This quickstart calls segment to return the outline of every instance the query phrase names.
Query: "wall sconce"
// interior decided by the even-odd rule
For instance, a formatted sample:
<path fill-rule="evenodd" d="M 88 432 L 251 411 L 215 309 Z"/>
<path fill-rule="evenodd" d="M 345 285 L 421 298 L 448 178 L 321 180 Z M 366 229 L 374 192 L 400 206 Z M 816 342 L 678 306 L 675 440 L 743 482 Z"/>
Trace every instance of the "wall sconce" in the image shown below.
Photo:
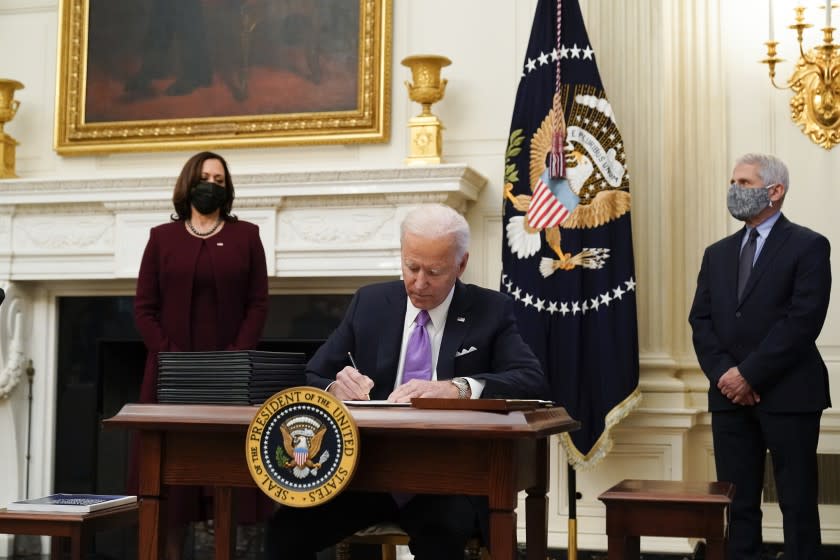
<path fill-rule="evenodd" d="M 840 44 L 836 45 L 833 41 L 833 33 L 834 29 L 831 25 L 832 7 L 836 6 L 829 0 L 825 1 L 825 26 L 823 29 L 823 43 L 806 51 L 803 45 L 803 30 L 814 26 L 805 22 L 805 6 L 795 6 L 795 23 L 787 27 L 796 31 L 800 55 L 793 72 L 788 79 L 786 87 L 781 87 L 775 83 L 775 65 L 783 60 L 777 57 L 776 47 L 779 43 L 774 38 L 773 0 L 769 0 L 769 40 L 765 42 L 767 49 L 767 57 L 760 62 L 768 65 L 771 83 L 778 89 L 790 89 L 794 95 L 790 102 L 792 119 L 813 142 L 829 150 L 840 142 Z"/>

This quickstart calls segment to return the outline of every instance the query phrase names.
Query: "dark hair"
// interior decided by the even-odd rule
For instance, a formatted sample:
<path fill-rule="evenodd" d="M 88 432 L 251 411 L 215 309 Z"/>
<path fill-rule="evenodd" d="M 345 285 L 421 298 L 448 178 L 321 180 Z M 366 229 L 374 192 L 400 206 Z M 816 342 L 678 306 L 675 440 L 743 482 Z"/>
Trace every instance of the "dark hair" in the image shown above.
<path fill-rule="evenodd" d="M 224 169 L 226 192 L 226 199 L 220 210 L 221 217 L 226 221 L 237 221 L 237 216 L 230 214 L 235 196 L 234 186 L 225 159 L 219 155 L 208 151 L 204 151 L 194 155 L 186 162 L 175 184 L 172 201 L 176 212 L 170 216 L 173 221 L 190 219 L 191 207 L 189 199 L 190 191 L 201 179 L 202 167 L 205 161 L 214 159 L 220 161 Z"/>

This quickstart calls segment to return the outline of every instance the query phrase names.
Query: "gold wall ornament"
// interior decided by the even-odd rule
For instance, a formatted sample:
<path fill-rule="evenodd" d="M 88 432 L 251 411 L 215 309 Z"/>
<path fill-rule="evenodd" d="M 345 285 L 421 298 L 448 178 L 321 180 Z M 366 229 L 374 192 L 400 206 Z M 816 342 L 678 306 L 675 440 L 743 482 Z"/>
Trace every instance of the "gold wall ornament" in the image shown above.
<path fill-rule="evenodd" d="M 14 93 L 17 89 L 21 89 L 25 86 L 17 80 L 0 79 L 0 179 L 17 177 L 15 170 L 15 152 L 18 142 L 12 137 L 4 132 L 4 125 L 13 119 L 21 102 L 14 99 Z"/>
<path fill-rule="evenodd" d="M 431 105 L 443 98 L 448 81 L 441 78 L 441 68 L 452 64 L 449 58 L 438 55 L 413 55 L 403 59 L 401 64 L 411 69 L 413 83 L 405 82 L 411 100 L 422 104 L 422 112 L 409 120 L 410 141 L 409 154 L 405 161 L 408 165 L 425 164 L 437 164 L 441 162 L 442 146 L 442 123 L 431 111 Z"/>
<path fill-rule="evenodd" d="M 789 78 L 785 87 L 779 86 L 775 80 L 775 65 L 784 60 L 777 56 L 778 41 L 773 40 L 773 10 L 770 0 L 770 38 L 765 43 L 767 50 L 767 57 L 759 62 L 768 65 L 770 81 L 777 89 L 790 89 L 794 94 L 790 102 L 791 114 L 792 119 L 813 142 L 829 150 L 840 142 L 840 45 L 833 42 L 833 32 L 835 28 L 831 26 L 831 10 L 838 5 L 827 1 L 825 8 L 825 26 L 823 29 L 823 43 L 806 51 L 803 45 L 803 32 L 814 25 L 805 22 L 805 6 L 795 6 L 795 23 L 788 27 L 796 31 L 800 55 L 793 72 Z"/>

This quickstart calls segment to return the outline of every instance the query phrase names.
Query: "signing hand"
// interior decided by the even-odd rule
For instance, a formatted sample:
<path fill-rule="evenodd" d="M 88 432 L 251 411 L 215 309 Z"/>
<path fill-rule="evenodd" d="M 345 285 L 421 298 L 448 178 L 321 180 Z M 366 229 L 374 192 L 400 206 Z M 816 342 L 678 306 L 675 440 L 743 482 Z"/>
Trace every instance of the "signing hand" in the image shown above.
<path fill-rule="evenodd" d="M 410 402 L 411 398 L 419 397 L 436 398 L 458 398 L 459 394 L 458 388 L 454 384 L 447 380 L 443 381 L 426 381 L 412 380 L 401 385 L 391 393 L 388 398 L 388 402 Z"/>
<path fill-rule="evenodd" d="M 335 382 L 329 386 L 329 392 L 341 400 L 370 400 L 369 392 L 375 387 L 373 380 L 349 366 L 347 366 L 337 373 Z"/>
<path fill-rule="evenodd" d="M 723 374 L 717 383 L 717 387 L 725 397 L 735 404 L 747 406 L 751 406 L 760 402 L 760 395 L 754 390 L 740 373 L 737 367 L 732 367 Z"/>

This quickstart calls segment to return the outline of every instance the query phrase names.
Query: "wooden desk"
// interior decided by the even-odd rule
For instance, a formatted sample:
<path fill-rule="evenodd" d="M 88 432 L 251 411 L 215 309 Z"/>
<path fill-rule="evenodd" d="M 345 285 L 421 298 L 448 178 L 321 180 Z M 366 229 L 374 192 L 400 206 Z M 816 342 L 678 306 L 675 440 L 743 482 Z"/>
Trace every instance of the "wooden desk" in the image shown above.
<path fill-rule="evenodd" d="M 9 511 L 5 509 L 0 510 L 0 533 L 9 534 L 42 535 L 53 536 L 51 556 L 54 560 L 60 559 L 63 541 L 70 540 L 70 556 L 72 560 L 81 560 L 83 556 L 92 551 L 92 540 L 95 532 L 137 524 L 138 512 L 138 505 L 133 503 L 89 513 L 54 513 Z"/>
<path fill-rule="evenodd" d="M 706 539 L 706 558 L 710 560 L 722 560 L 726 558 L 727 510 L 736 491 L 733 484 L 726 482 L 667 481 L 657 480 L 624 480 L 598 496 L 606 504 L 606 521 L 608 541 L 608 560 L 638 559 L 640 551 L 640 536 L 701 537 Z"/>
<path fill-rule="evenodd" d="M 351 408 L 360 431 L 360 461 L 349 489 L 365 491 L 485 495 L 489 497 L 491 546 L 495 560 L 515 559 L 515 511 L 518 490 L 526 490 L 527 560 L 545 560 L 547 545 L 547 505 L 546 496 L 549 473 L 548 436 L 580 427 L 561 407 L 513 412 L 505 414 L 473 411 L 419 410 L 405 407 L 367 408 Z M 215 487 L 216 560 L 229 560 L 234 544 L 231 521 L 232 487 L 254 487 L 245 459 L 246 430 L 256 412 L 257 407 L 193 405 L 128 404 L 115 416 L 105 421 L 106 426 L 139 430 L 141 454 L 140 481 L 139 560 L 156 560 L 163 557 L 164 529 L 160 502 L 166 485 L 207 485 Z"/>

